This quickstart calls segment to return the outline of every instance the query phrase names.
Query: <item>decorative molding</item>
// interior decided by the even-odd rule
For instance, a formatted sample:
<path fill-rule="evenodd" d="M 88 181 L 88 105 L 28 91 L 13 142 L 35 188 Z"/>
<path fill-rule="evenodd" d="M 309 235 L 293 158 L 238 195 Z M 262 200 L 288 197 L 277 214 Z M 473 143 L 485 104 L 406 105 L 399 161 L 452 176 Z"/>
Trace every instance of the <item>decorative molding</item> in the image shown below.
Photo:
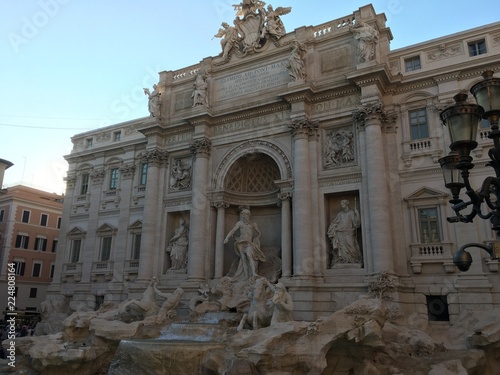
<path fill-rule="evenodd" d="M 321 188 L 330 187 L 349 184 L 357 183 L 361 183 L 362 179 L 362 172 L 354 172 L 352 173 L 346 173 L 339 175 L 333 175 L 319 178 L 319 185 Z"/>

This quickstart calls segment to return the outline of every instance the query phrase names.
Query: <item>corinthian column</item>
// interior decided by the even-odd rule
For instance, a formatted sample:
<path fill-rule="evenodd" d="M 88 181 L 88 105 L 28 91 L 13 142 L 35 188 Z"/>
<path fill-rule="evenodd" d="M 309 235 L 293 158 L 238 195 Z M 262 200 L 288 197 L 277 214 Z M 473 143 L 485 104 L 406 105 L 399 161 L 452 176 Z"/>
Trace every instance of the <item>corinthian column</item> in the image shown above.
<path fill-rule="evenodd" d="M 224 258 L 224 242 L 223 244 L 225 233 L 225 211 L 229 206 L 228 204 L 221 201 L 219 201 L 212 204 L 217 210 L 216 229 L 216 237 L 215 260 L 215 267 L 214 278 L 223 278 Z"/>
<path fill-rule="evenodd" d="M 281 209 L 281 247 L 282 269 L 282 277 L 291 277 L 292 261 L 292 226 L 291 207 L 290 209 L 291 201 L 291 194 L 292 193 L 288 192 L 278 194 L 279 202 Z"/>
<path fill-rule="evenodd" d="M 367 189 L 369 209 L 370 240 L 366 242 L 370 245 L 373 269 L 374 272 L 394 272 L 393 248 L 392 244 L 389 190 L 386 166 L 385 151 L 382 129 L 383 125 L 387 120 L 387 116 L 380 103 L 375 103 L 364 106 L 354 114 L 354 119 L 364 132 L 366 142 L 365 147 L 365 166 L 367 182 Z"/>
<path fill-rule="evenodd" d="M 205 279 L 205 270 L 206 254 L 208 250 L 208 205 L 207 196 L 208 174 L 208 164 L 211 148 L 211 144 L 210 140 L 203 138 L 193 142 L 190 147 L 195 159 L 193 167 L 193 179 L 192 208 L 190 214 L 190 222 L 189 243 L 190 249 L 187 273 L 188 279 L 196 281 Z"/>
<path fill-rule="evenodd" d="M 293 191 L 293 262 L 294 276 L 306 278 L 313 277 L 314 271 L 313 238 L 311 220 L 312 212 L 311 184 L 309 138 L 310 134 L 316 130 L 318 125 L 307 120 L 300 120 L 288 125 L 292 129 L 293 137 L 294 184 Z"/>
<path fill-rule="evenodd" d="M 150 280 L 154 273 L 153 267 L 157 261 L 157 254 L 160 248 L 159 241 L 161 210 L 162 205 L 161 200 L 161 194 L 159 193 L 160 177 L 160 169 L 166 166 L 168 158 L 168 152 L 163 150 L 153 149 L 146 152 L 142 159 L 148 164 L 147 178 L 142 229 L 141 244 L 141 250 L 138 275 L 138 281 L 145 281 Z"/>

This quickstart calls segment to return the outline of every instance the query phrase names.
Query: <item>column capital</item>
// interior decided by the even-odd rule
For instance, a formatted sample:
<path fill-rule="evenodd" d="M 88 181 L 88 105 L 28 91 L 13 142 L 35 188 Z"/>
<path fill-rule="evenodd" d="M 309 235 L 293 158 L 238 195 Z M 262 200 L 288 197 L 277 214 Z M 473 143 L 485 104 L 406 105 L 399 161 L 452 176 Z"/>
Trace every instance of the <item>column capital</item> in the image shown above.
<path fill-rule="evenodd" d="M 300 119 L 287 124 L 287 125 L 292 131 L 292 135 L 295 137 L 308 137 L 313 136 L 317 133 L 319 125 L 317 121 L 311 121 L 307 119 Z"/>
<path fill-rule="evenodd" d="M 65 177 L 62 179 L 66 182 L 67 188 L 74 188 L 76 184 L 76 181 L 77 177 L 75 173 L 68 173 L 66 177 Z"/>
<path fill-rule="evenodd" d="M 360 107 L 355 111 L 353 113 L 353 119 L 355 124 L 361 129 L 367 126 L 372 125 L 377 125 L 382 126 L 387 130 L 393 129 L 398 116 L 397 112 L 394 110 L 385 110 L 383 103 L 378 101 L 376 102 L 370 103 Z"/>
<path fill-rule="evenodd" d="M 154 149 L 148 150 L 144 152 L 142 156 L 142 160 L 146 161 L 150 166 L 155 166 L 159 167 L 165 163 L 167 162 L 169 154 L 168 151 L 156 148 Z"/>
<path fill-rule="evenodd" d="M 104 179 L 105 174 L 105 170 L 101 168 L 102 169 L 93 169 L 90 173 L 90 177 L 93 183 L 95 184 L 102 183 Z"/>
<path fill-rule="evenodd" d="M 191 153 L 196 156 L 207 157 L 210 155 L 212 144 L 211 146 L 211 141 L 207 138 L 203 138 L 196 140 L 191 143 L 190 146 Z"/>
<path fill-rule="evenodd" d="M 124 178 L 132 178 L 136 167 L 135 166 L 134 164 L 126 164 L 121 166 L 120 165 L 119 171 L 120 169 L 120 173 L 123 177 Z"/>
<path fill-rule="evenodd" d="M 227 203 L 223 201 L 215 201 L 211 202 L 212 207 L 213 207 L 217 209 L 225 209 L 229 207 L 230 205 Z"/>
<path fill-rule="evenodd" d="M 292 192 L 290 191 L 288 192 L 281 192 L 277 194 L 278 202 L 277 201 L 277 206 L 280 207 L 282 206 L 283 202 L 290 201 L 292 200 Z"/>

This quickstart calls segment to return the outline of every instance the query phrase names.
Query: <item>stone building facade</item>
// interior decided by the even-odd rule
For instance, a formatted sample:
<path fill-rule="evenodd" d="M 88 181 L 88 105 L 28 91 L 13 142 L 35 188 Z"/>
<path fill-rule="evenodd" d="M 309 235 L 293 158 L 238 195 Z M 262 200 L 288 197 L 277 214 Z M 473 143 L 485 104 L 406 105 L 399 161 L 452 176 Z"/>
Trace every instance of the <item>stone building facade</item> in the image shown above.
<path fill-rule="evenodd" d="M 62 217 L 63 197 L 57 194 L 50 193 L 26 186 L 18 185 L 4 189 L 4 194 L 0 196 L 0 270 L 1 300 L 5 301 L 2 307 L 2 317 L 15 306 L 18 318 L 26 317 L 36 319 L 40 314 L 40 305 L 45 300 L 47 288 L 52 281 L 55 270 L 55 265 Z M 8 278 L 10 271 L 8 264 L 14 264 L 15 273 L 13 283 L 8 283 Z M 11 295 L 11 290 L 16 295 Z"/>
<path fill-rule="evenodd" d="M 452 103 L 452 96 L 480 81 L 484 69 L 500 70 L 500 22 L 391 51 L 392 35 L 385 18 L 369 5 L 333 21 L 280 34 L 270 29 L 236 39 L 228 23 L 220 29 L 221 54 L 179 71 L 160 71 L 158 83 L 148 95 L 150 116 L 73 136 L 73 150 L 66 158 L 69 164 L 60 247 L 51 293 L 70 297 L 73 308 L 93 309 L 105 301 L 118 301 L 139 296 L 154 276 L 162 288 L 170 291 L 181 285 L 185 292 L 183 299 L 188 302 L 205 283 L 213 284 L 226 275 L 234 275 L 235 253 L 232 240 L 224 241 L 246 207 L 261 233 L 259 246 L 266 258 L 258 261 L 257 271 L 283 281 L 294 299 L 294 318 L 311 320 L 346 306 L 381 283 L 380 274 L 389 276 L 403 315 L 418 320 L 453 320 L 465 309 L 489 309 L 500 306 L 500 280 L 497 263 L 476 250 L 471 270 L 461 274 L 452 261 L 452 254 L 465 242 L 481 242 L 494 237 L 488 223 L 450 224 L 449 192 L 444 187 L 438 159 L 448 153 L 449 136 L 438 118 L 441 110 Z M 261 12 L 243 8 L 238 22 L 250 32 Z M 481 127 L 475 158 L 486 160 L 489 144 Z M 483 162 L 473 172 L 477 182 L 489 173 Z"/>

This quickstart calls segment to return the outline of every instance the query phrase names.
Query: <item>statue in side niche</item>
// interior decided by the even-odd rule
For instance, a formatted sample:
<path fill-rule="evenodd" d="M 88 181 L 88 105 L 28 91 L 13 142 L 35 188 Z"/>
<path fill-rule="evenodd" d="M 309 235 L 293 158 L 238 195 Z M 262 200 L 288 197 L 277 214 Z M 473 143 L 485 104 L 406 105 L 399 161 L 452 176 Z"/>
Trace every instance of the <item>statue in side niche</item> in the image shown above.
<path fill-rule="evenodd" d="M 253 276 L 257 276 L 257 267 L 259 261 L 265 261 L 266 257 L 260 248 L 260 241 L 261 233 L 256 223 L 250 221 L 251 213 L 249 209 L 243 209 L 240 214 L 240 219 L 226 237 L 223 243 L 227 243 L 232 236 L 239 232 L 234 243 L 234 249 L 239 258 L 239 263 L 236 271 L 234 277 L 235 280 L 246 280 Z"/>
<path fill-rule="evenodd" d="M 171 265 L 171 270 L 177 270 L 186 269 L 187 263 L 187 254 L 189 242 L 188 238 L 189 236 L 189 232 L 184 219 L 179 219 L 179 227 L 175 230 L 174 235 L 170 240 L 166 251 L 170 253 Z"/>
<path fill-rule="evenodd" d="M 371 61 L 375 59 L 375 55 L 376 45 L 378 42 L 379 35 L 377 30 L 363 21 L 358 21 L 354 26 L 350 26 L 349 29 L 354 34 L 355 38 L 358 42 L 358 51 L 359 59 L 360 63 Z"/>
<path fill-rule="evenodd" d="M 148 109 L 150 113 L 150 116 L 153 117 L 159 118 L 160 116 L 160 98 L 161 94 L 158 90 L 157 84 L 153 84 L 153 90 L 154 91 L 150 92 L 149 88 L 144 88 L 144 93 L 148 96 L 149 100 L 148 105 Z"/>
<path fill-rule="evenodd" d="M 331 223 L 328 229 L 327 234 L 331 241 L 333 249 L 331 267 L 341 263 L 362 263 L 362 254 L 359 245 L 356 233 L 358 228 L 360 227 L 360 216 L 356 207 L 353 209 L 349 209 L 349 200 L 342 200 L 341 203 L 342 210 L 337 215 Z"/>

